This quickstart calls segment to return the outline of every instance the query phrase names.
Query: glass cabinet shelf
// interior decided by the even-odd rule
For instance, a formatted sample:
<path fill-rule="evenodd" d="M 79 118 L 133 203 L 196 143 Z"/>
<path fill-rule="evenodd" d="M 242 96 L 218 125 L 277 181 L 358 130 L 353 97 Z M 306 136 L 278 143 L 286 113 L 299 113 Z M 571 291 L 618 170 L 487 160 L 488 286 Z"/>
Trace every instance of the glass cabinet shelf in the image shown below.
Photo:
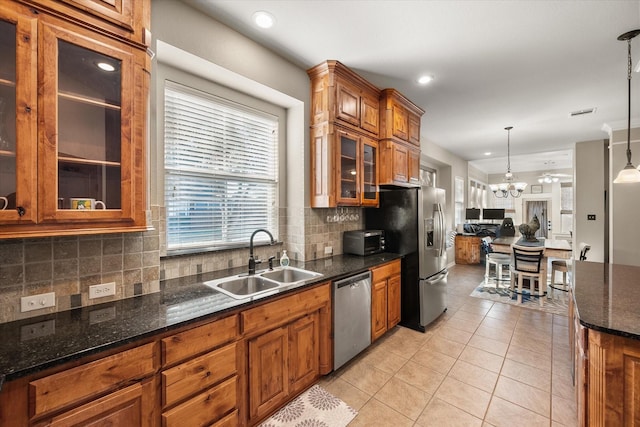
<path fill-rule="evenodd" d="M 61 98 L 72 101 L 103 107 L 110 109 L 119 111 L 122 108 L 118 105 L 112 104 L 98 99 L 94 99 L 84 96 L 71 93 L 65 93 L 61 92 L 57 95 Z"/>

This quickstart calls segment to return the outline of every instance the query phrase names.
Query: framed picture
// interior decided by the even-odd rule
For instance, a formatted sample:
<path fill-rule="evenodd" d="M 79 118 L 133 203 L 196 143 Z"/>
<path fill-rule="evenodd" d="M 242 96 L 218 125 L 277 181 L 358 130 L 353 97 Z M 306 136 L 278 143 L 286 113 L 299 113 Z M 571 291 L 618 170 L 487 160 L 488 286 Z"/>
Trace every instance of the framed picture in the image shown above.
<path fill-rule="evenodd" d="M 538 184 L 534 185 L 531 185 L 531 193 L 534 194 L 539 194 L 543 192 L 543 186 Z"/>

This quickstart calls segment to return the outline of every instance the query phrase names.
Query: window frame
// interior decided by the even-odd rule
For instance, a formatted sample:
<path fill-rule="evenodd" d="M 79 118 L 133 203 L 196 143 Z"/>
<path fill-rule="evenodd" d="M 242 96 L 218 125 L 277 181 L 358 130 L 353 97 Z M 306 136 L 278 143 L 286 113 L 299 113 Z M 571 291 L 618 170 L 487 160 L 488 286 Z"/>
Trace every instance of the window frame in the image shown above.
<path fill-rule="evenodd" d="M 270 230 L 276 242 L 281 240 L 282 226 L 282 220 L 280 212 L 286 201 L 285 191 L 286 187 L 286 147 L 287 109 L 283 107 L 216 83 L 203 77 L 191 74 L 181 69 L 175 68 L 167 64 L 158 62 L 157 84 L 157 142 L 155 149 L 155 156 L 158 160 L 158 167 L 154 174 L 157 179 L 156 195 L 166 207 L 165 192 L 165 178 L 166 174 L 164 159 L 165 148 L 164 144 L 165 118 L 165 82 L 169 81 L 175 84 L 186 86 L 198 91 L 274 116 L 278 117 L 278 136 L 277 179 L 275 217 L 276 230 Z M 165 214 L 165 229 L 162 235 L 164 242 L 161 241 L 161 256 L 169 256 L 204 253 L 239 248 L 247 247 L 249 243 L 249 236 L 241 241 L 212 245 L 203 245 L 199 247 L 179 248 L 170 249 L 168 243 L 168 218 Z M 267 234 L 260 233 L 255 240 L 255 245 L 268 244 Z"/>

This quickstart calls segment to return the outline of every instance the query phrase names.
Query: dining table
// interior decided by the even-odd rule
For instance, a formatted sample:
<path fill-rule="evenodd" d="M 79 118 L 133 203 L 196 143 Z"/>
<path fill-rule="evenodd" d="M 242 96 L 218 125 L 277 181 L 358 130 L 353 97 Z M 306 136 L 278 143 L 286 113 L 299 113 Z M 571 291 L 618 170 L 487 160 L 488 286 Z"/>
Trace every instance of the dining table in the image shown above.
<path fill-rule="evenodd" d="M 529 241 L 519 236 L 513 237 L 498 237 L 491 242 L 492 251 L 500 253 L 512 254 L 512 245 L 515 244 L 523 246 L 538 247 L 544 247 L 543 258 L 541 264 L 541 281 L 542 289 L 547 289 L 547 266 L 549 258 L 570 259 L 572 256 L 572 245 L 566 240 L 541 238 L 537 238 L 537 241 Z"/>

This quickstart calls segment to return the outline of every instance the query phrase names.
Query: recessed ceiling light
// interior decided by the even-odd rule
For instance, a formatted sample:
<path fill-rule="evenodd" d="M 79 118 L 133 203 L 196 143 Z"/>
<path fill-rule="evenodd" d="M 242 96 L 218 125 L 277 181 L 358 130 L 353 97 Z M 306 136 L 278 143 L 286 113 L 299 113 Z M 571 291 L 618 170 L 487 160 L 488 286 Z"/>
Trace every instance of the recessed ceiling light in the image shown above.
<path fill-rule="evenodd" d="M 102 70 L 104 71 L 111 72 L 115 71 L 115 67 L 111 64 L 104 62 L 98 62 L 96 65 Z"/>
<path fill-rule="evenodd" d="M 417 80 L 418 83 L 422 85 L 425 85 L 431 82 L 434 78 L 433 76 L 429 75 L 422 75 L 424 76 L 420 76 Z"/>
<path fill-rule="evenodd" d="M 271 28 L 275 23 L 275 17 L 271 13 L 264 11 L 256 11 L 252 17 L 254 22 L 258 27 L 266 29 Z"/>
<path fill-rule="evenodd" d="M 493 153 L 489 152 L 485 152 L 484 154 L 485 156 L 489 156 Z"/>

